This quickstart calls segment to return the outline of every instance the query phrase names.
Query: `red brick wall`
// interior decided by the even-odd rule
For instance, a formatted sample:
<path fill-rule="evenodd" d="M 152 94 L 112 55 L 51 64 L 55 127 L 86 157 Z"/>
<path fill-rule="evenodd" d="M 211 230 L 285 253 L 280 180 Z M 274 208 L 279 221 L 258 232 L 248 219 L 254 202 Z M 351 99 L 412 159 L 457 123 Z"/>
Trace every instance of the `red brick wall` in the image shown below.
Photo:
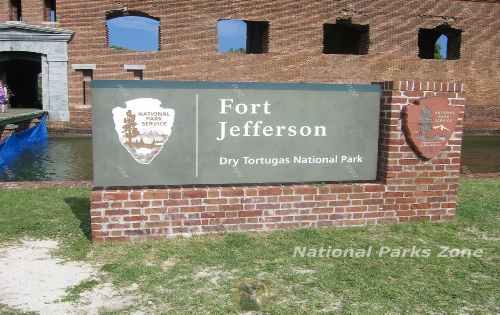
<path fill-rule="evenodd" d="M 70 45 L 70 64 L 97 64 L 93 79 L 132 79 L 132 73 L 123 70 L 123 64 L 145 64 L 144 79 L 183 80 L 280 82 L 352 82 L 363 83 L 411 78 L 423 80 L 459 80 L 465 82 L 468 105 L 466 128 L 481 128 L 500 129 L 500 114 L 497 110 L 500 106 L 500 1 L 410 0 L 345 0 L 339 1 L 317 0 L 304 1 L 284 0 L 220 1 L 198 0 L 187 1 L 135 0 L 72 0 L 56 2 L 60 26 L 77 32 Z M 118 51 L 107 47 L 105 21 L 106 11 L 124 7 L 146 13 L 161 19 L 161 51 L 152 53 Z M 216 22 L 223 18 L 228 18 L 270 21 L 269 53 L 258 55 L 217 54 Z M 352 17 L 353 23 L 370 24 L 370 47 L 368 55 L 326 55 L 322 53 L 323 23 L 334 23 L 338 17 Z M 445 22 L 463 30 L 461 56 L 460 60 L 423 60 L 418 58 L 418 28 L 432 28 Z M 91 128 L 91 106 L 82 104 L 82 74 L 69 68 L 71 128 Z M 41 6 L 42 0 L 23 0 L 26 22 L 37 23 L 43 20 Z M 7 5 L 0 7 L 0 18 L 4 16 Z"/>
<path fill-rule="evenodd" d="M 266 231 L 278 229 L 309 227 L 337 227 L 426 220 L 439 221 L 453 218 L 455 214 L 457 190 L 459 177 L 464 106 L 463 87 L 461 83 L 445 82 L 395 81 L 383 83 L 384 89 L 382 100 L 379 169 L 379 179 L 372 183 L 330 183 L 314 185 L 301 185 L 223 186 L 137 188 L 93 188 L 91 207 L 91 224 L 92 236 L 95 241 L 127 240 L 151 238 L 163 238 L 178 235 L 233 231 Z M 432 95 L 447 96 L 450 104 L 456 107 L 460 114 L 456 130 L 449 141 L 447 146 L 436 158 L 426 161 L 417 157 L 407 143 L 402 131 L 401 112 L 404 107 L 419 98 Z"/>
<path fill-rule="evenodd" d="M 44 16 L 43 12 L 44 6 L 44 0 L 21 0 L 22 14 L 22 21 L 33 24 L 40 24 L 44 23 Z M 5 21 L 10 20 L 9 11 L 10 13 L 10 0 L 2 0 L 0 6 L 0 21 Z"/>
<path fill-rule="evenodd" d="M 9 20 L 9 2 L 7 1 L 2 1 L 0 4 L 0 21 L 4 21 Z"/>
<path fill-rule="evenodd" d="M 109 0 L 91 1 L 76 0 L 60 3 L 61 26 L 78 32 L 70 47 L 71 63 L 97 63 L 94 79 L 131 79 L 131 74 L 123 70 L 123 64 L 146 64 L 144 79 L 282 82 L 353 82 L 364 83 L 412 77 L 418 79 L 460 80 L 466 82 L 470 123 L 471 127 L 500 128 L 500 115 L 482 114 L 485 108 L 500 108 L 500 89 L 492 88 L 500 85 L 500 4 L 459 1 L 410 0 L 332 1 L 319 0 L 307 1 L 278 0 L 238 1 L 121 1 L 130 10 L 139 10 L 161 19 L 162 43 L 160 53 L 119 52 L 106 47 L 105 28 L 105 11 L 119 7 L 116 1 Z M 217 53 L 216 22 L 222 18 L 233 18 L 270 21 L 269 53 L 261 55 L 222 55 Z M 322 55 L 322 23 L 334 23 L 336 17 L 352 16 L 354 23 L 370 24 L 370 54 L 361 56 Z M 453 61 L 423 60 L 418 58 L 418 28 L 433 28 L 446 20 L 455 28 L 462 29 L 462 59 Z M 81 106 L 81 74 L 70 71 L 70 95 L 72 122 L 75 127 L 88 128 L 90 120 L 90 106 Z M 484 125 L 484 115 L 489 123 Z"/>
<path fill-rule="evenodd" d="M 44 22 L 44 0 L 31 0 L 27 1 L 25 0 L 20 2 L 22 2 L 22 13 L 23 21 L 25 21 L 29 23 L 37 23 Z"/>

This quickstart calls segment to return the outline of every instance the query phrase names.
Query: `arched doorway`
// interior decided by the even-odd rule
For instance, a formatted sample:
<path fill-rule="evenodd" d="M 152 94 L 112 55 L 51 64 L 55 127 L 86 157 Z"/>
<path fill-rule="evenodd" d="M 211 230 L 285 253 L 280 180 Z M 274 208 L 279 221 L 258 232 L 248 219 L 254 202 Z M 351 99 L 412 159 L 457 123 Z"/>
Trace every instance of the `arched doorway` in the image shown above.
<path fill-rule="evenodd" d="M 43 109 L 43 102 L 42 63 L 42 54 L 27 52 L 2 52 L 0 55 L 0 78 L 6 82 L 13 95 L 10 99 L 10 104 L 12 108 L 32 108 Z"/>

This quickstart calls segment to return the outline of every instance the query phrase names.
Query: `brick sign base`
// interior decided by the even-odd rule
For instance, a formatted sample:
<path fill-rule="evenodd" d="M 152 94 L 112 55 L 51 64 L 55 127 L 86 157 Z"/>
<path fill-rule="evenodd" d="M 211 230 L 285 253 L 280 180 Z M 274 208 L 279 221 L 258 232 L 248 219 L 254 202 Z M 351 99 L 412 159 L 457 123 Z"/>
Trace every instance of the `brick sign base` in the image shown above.
<path fill-rule="evenodd" d="M 384 91 L 381 103 L 381 126 L 378 180 L 370 183 L 328 183 L 301 185 L 291 184 L 276 185 L 216 187 L 212 186 L 180 187 L 145 187 L 117 188 L 95 187 L 92 192 L 91 213 L 91 228 L 93 241 L 124 241 L 140 239 L 160 239 L 174 236 L 235 231 L 265 231 L 294 228 L 361 226 L 373 224 L 415 221 L 441 221 L 453 218 L 455 214 L 459 176 L 465 100 L 462 83 L 425 81 L 396 81 L 381 83 Z M 401 115 L 404 107 L 421 98 L 432 96 L 444 96 L 457 111 L 458 119 L 456 128 L 443 151 L 431 160 L 421 159 L 410 147 L 404 136 Z"/>

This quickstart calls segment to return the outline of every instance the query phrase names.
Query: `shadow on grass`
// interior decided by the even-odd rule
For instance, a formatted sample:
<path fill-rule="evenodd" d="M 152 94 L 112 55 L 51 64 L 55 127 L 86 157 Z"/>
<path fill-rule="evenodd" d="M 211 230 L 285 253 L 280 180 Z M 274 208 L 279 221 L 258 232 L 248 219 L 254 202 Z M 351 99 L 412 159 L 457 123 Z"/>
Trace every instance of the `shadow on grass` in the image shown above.
<path fill-rule="evenodd" d="M 69 205 L 74 215 L 80 222 L 80 228 L 87 239 L 91 241 L 90 226 L 90 198 L 73 197 L 69 197 L 64 199 L 67 205 Z"/>

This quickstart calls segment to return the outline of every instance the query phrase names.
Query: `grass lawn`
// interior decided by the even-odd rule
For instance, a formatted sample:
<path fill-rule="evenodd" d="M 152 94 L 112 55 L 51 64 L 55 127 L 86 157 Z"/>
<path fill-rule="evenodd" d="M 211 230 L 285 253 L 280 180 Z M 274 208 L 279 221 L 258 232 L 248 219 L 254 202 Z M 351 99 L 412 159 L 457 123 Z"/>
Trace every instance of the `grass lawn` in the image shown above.
<path fill-rule="evenodd" d="M 276 314 L 308 314 L 312 313 L 369 314 L 431 313 L 500 314 L 500 179 L 482 180 L 468 179 L 461 182 L 458 216 L 453 222 L 435 224 L 423 223 L 341 229 L 301 230 L 260 234 L 243 233 L 128 244 L 94 245 L 89 241 L 88 189 L 16 190 L 0 191 L 0 243 L 12 242 L 26 237 L 40 239 L 58 239 L 62 245 L 58 254 L 73 260 L 83 260 L 98 266 L 117 287 L 137 287 L 141 297 L 140 302 L 155 313 L 193 314 L 222 313 L 239 313 L 253 310 Z M 294 247 L 372 250 L 371 256 L 358 258 L 306 257 L 294 256 Z M 390 257 L 389 253 L 379 257 L 379 249 L 388 247 L 395 256 L 399 249 L 413 248 L 427 250 L 431 253 L 420 257 Z M 443 247 L 484 251 L 476 257 L 438 257 Z M 72 295 L 97 284 L 87 284 L 74 288 Z"/>

